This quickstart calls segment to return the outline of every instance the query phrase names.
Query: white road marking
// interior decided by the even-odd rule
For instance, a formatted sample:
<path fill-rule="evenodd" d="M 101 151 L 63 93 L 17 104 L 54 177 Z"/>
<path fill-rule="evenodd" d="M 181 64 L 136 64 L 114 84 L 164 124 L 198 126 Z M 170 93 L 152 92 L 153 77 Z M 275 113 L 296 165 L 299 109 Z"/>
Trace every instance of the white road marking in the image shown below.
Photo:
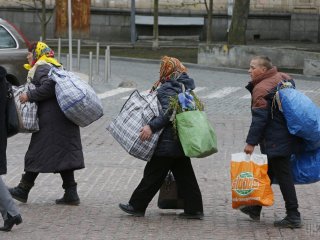
<path fill-rule="evenodd" d="M 241 87 L 224 87 L 224 88 L 214 91 L 211 93 L 205 96 L 199 96 L 204 99 L 221 98 L 225 97 L 232 93 L 242 89 Z M 98 94 L 98 98 L 102 99 L 113 96 L 119 94 L 135 90 L 135 88 L 114 88 L 116 89 L 109 90 L 103 93 Z M 208 88 L 209 87 L 198 87 L 193 90 L 196 94 L 197 93 L 204 90 Z M 238 98 L 243 99 L 249 99 L 251 98 L 251 94 L 246 94 L 243 96 Z M 313 90 L 298 90 L 304 93 L 314 93 L 317 91 Z M 144 95 L 149 93 L 150 89 L 139 92 Z M 129 94 L 128 96 L 127 96 L 120 98 L 125 100 L 129 98 Z"/>
<path fill-rule="evenodd" d="M 130 91 L 132 91 L 135 89 L 133 88 L 115 88 L 117 89 L 110 90 L 103 93 L 98 94 L 98 96 L 101 100 L 102 99 L 116 95 L 122 93 Z"/>
<path fill-rule="evenodd" d="M 208 87 L 198 87 L 193 90 L 195 93 L 196 93 L 203 90 L 207 88 Z M 139 92 L 143 95 L 148 94 L 150 91 L 150 89 L 146 90 L 142 92 Z M 125 100 L 129 98 L 129 96 L 125 96 L 125 97 L 120 98 L 123 99 Z"/>
<path fill-rule="evenodd" d="M 251 94 L 249 94 L 251 93 L 247 94 L 240 98 L 245 99 L 250 99 L 251 98 Z"/>
<path fill-rule="evenodd" d="M 206 89 L 208 87 L 196 87 L 193 91 L 196 93 Z"/>
<path fill-rule="evenodd" d="M 151 89 L 140 92 L 140 91 L 138 92 L 142 95 L 146 95 L 151 91 L 149 90 Z M 125 96 L 125 97 L 120 98 L 123 99 L 125 100 L 129 98 L 129 96 Z"/>
<path fill-rule="evenodd" d="M 297 90 L 305 94 L 306 93 L 315 93 L 315 91 L 313 90 Z M 251 98 L 251 94 L 247 94 L 242 97 L 240 98 L 243 99 L 250 99 Z"/>
<path fill-rule="evenodd" d="M 212 98 L 222 98 L 228 95 L 241 89 L 243 88 L 240 87 L 225 87 L 219 90 L 215 91 L 212 93 L 206 96 L 202 97 L 203 98 L 211 99 Z"/>
<path fill-rule="evenodd" d="M 298 91 L 301 91 L 303 93 L 314 93 L 316 91 L 312 90 L 299 90 L 298 88 Z"/>

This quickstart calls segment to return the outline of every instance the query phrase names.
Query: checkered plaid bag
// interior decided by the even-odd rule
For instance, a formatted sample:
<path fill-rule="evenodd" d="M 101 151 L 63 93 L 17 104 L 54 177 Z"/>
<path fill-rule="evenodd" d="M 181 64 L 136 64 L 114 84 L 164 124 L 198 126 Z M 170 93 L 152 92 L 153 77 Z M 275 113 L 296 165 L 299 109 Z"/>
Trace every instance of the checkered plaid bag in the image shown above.
<path fill-rule="evenodd" d="M 20 94 L 21 94 L 28 91 L 29 90 L 35 89 L 35 87 L 33 83 L 27 82 L 26 84 L 19 86 L 12 86 L 14 98 L 18 114 L 19 124 L 19 132 L 22 133 L 30 133 L 39 131 L 39 120 L 37 114 L 38 107 L 36 103 L 34 101 L 33 103 L 29 102 L 21 103 L 19 99 Z"/>
<path fill-rule="evenodd" d="M 159 115 L 159 111 L 161 111 L 161 106 L 156 96 L 156 92 L 151 93 L 147 95 L 141 95 L 136 89 L 130 96 L 123 106 L 119 114 L 110 124 L 107 129 L 111 134 L 129 154 L 135 157 L 148 162 L 151 158 L 155 149 L 160 135 L 163 130 L 153 133 L 150 140 L 146 141 L 140 141 L 139 135 L 141 128 L 147 124 L 150 120 Z"/>
<path fill-rule="evenodd" d="M 58 103 L 61 109 L 69 120 L 70 120 L 81 127 L 85 127 L 98 119 L 103 116 L 103 109 L 102 104 L 100 100 L 95 92 L 86 82 L 82 80 L 76 75 L 71 72 L 65 70 L 61 68 L 52 67 L 48 75 L 52 80 L 56 82 L 55 90 Z"/>

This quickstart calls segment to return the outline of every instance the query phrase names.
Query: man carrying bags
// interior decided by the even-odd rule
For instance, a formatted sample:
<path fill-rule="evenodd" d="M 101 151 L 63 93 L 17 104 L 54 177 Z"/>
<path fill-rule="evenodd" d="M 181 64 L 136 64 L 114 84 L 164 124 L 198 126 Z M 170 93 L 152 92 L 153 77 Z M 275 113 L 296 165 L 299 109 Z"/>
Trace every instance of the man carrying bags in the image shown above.
<path fill-rule="evenodd" d="M 248 71 L 252 79 L 246 87 L 250 92 L 252 96 L 251 108 L 252 116 L 252 120 L 246 141 L 247 144 L 244 149 L 245 154 L 252 154 L 256 145 L 260 145 L 261 152 L 267 155 L 268 159 L 268 174 L 272 184 L 276 178 L 285 202 L 286 212 L 286 218 L 274 222 L 274 226 L 292 228 L 298 228 L 302 227 L 300 214 L 298 210 L 298 202 L 290 166 L 290 157 L 293 152 L 298 149 L 300 138 L 294 136 L 289 133 L 285 119 L 278 107 L 273 105 L 273 99 L 278 83 L 282 81 L 291 79 L 288 75 L 277 71 L 277 68 L 272 65 L 271 61 L 268 57 L 258 56 L 252 59 L 250 63 L 250 67 Z M 240 210 L 255 220 L 259 220 L 262 206 L 246 206 Z"/>

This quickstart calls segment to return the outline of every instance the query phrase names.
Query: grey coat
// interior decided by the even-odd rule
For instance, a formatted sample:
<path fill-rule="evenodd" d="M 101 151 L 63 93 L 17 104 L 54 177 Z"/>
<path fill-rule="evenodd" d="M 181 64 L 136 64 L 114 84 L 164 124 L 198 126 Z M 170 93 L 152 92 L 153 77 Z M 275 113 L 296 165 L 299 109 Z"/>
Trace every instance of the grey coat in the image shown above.
<path fill-rule="evenodd" d="M 59 172 L 67 170 L 74 170 L 84 168 L 84 160 L 80 135 L 80 131 L 79 127 L 65 117 L 58 104 L 55 94 L 55 82 L 48 77 L 48 73 L 50 69 L 50 65 L 39 65 L 36 70 L 32 82 L 37 88 L 28 92 L 29 102 L 38 102 L 39 131 L 32 134 L 31 141 L 27 152 L 25 156 L 25 171 L 46 173 L 55 172 Z"/>

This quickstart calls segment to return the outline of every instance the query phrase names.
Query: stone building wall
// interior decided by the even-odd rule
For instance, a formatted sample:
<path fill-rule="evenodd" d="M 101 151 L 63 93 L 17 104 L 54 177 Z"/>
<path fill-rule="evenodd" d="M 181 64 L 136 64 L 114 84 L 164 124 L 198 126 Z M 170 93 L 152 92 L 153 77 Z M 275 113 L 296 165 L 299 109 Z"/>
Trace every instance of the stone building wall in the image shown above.
<path fill-rule="evenodd" d="M 250 5 L 250 13 L 304 13 L 319 14 L 320 4 L 320 0 L 251 0 Z M 205 11 L 205 0 L 159 0 L 159 8 L 162 10 L 174 10 L 178 12 L 188 11 Z M 91 6 L 94 8 L 103 8 L 125 10 L 130 9 L 131 4 L 131 0 L 91 0 Z M 228 1 L 229 2 L 233 0 L 213 0 L 214 13 L 227 14 Z M 4 0 L 0 0 L 0 7 L 15 7 L 22 6 L 22 4 L 32 4 L 32 0 L 16 0 L 10 1 Z M 149 10 L 153 8 L 153 0 L 135 0 L 135 3 L 137 10 Z M 56 0 L 47 0 L 47 5 L 50 7 L 54 6 Z"/>
<path fill-rule="evenodd" d="M 320 0 L 251 0 L 250 9 L 250 13 L 247 30 L 247 40 L 289 40 L 300 41 L 319 42 L 320 38 L 320 21 L 319 17 L 320 7 Z M 130 12 L 131 0 L 91 0 L 91 14 L 90 39 L 101 41 L 130 41 Z M 33 10 L 20 3 L 32 3 L 32 0 L 14 1 L 0 0 L 0 17 L 7 19 L 22 29 L 28 38 L 33 39 L 37 36 L 41 35 L 39 21 L 34 10 Z M 206 40 L 206 12 L 204 0 L 159 0 L 159 9 L 160 15 L 177 16 L 200 16 L 204 18 L 204 24 L 201 36 L 201 40 Z M 228 3 L 233 0 L 214 0 L 214 11 L 212 36 L 214 41 L 225 41 L 227 36 L 227 30 L 230 19 L 228 15 Z M 135 0 L 137 14 L 152 15 L 153 0 Z M 47 26 L 48 38 L 54 38 L 54 17 Z M 55 3 L 55 0 L 47 0 L 47 5 L 50 10 Z M 33 26 L 30 32 L 31 25 Z"/>

